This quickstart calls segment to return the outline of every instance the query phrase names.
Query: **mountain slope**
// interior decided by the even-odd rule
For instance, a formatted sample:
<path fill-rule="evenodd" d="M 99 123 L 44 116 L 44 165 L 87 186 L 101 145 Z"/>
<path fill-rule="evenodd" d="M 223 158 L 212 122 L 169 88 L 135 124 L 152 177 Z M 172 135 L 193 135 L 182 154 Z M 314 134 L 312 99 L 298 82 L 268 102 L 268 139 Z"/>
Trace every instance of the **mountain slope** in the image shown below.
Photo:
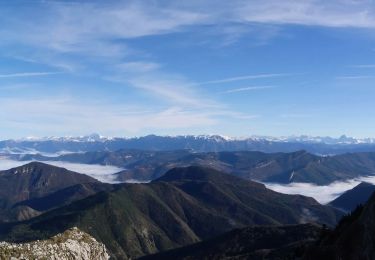
<path fill-rule="evenodd" d="M 363 182 L 362 182 L 352 189 L 345 192 L 337 198 L 328 204 L 336 208 L 344 210 L 347 212 L 350 212 L 354 210 L 357 206 L 361 204 L 365 204 L 371 196 L 375 191 L 375 185 L 369 183 Z"/>
<path fill-rule="evenodd" d="M 51 194 L 60 194 L 60 201 L 55 201 L 49 205 L 46 204 L 42 210 L 46 210 L 69 202 L 69 197 L 73 198 L 73 193 L 64 193 L 64 189 L 81 184 L 92 184 L 97 186 L 90 186 L 91 191 L 85 192 L 81 192 L 77 190 L 76 194 L 77 198 L 82 198 L 92 194 L 95 190 L 99 190 L 99 182 L 91 177 L 81 174 L 69 171 L 65 169 L 37 162 L 33 162 L 22 166 L 4 171 L 0 171 L 0 221 L 5 221 L 20 220 L 29 218 L 39 214 L 41 209 L 34 207 L 26 201 L 36 200 L 48 196 L 54 196 Z"/>
<path fill-rule="evenodd" d="M 147 256 L 141 259 L 276 259 L 294 259 L 313 260 L 317 259 L 338 260 L 368 260 L 375 259 L 375 240 L 374 236 L 375 228 L 375 193 L 371 197 L 364 206 L 359 206 L 352 212 L 342 218 L 337 226 L 334 230 L 308 225 L 272 227 L 251 227 L 232 231 L 219 236 L 215 238 L 188 246 L 152 255 Z M 359 185 L 348 193 L 356 192 L 364 188 L 372 187 L 365 183 Z"/>
<path fill-rule="evenodd" d="M 38 211 L 43 212 L 52 209 L 67 205 L 74 201 L 82 199 L 95 194 L 101 191 L 109 191 L 113 189 L 113 185 L 101 183 L 91 182 L 93 183 L 86 183 L 78 184 L 61 189 L 57 191 L 41 197 L 31 198 L 32 199 L 22 201 L 15 204 L 14 207 L 26 206 Z"/>
<path fill-rule="evenodd" d="M 221 209 L 215 213 L 223 216 L 228 212 L 246 220 L 247 224 L 264 224 L 275 223 L 292 224 L 312 220 L 315 216 L 319 216 L 320 220 L 328 224 L 332 224 L 333 216 L 331 211 L 327 211 L 317 202 L 314 199 L 298 195 L 293 195 L 281 194 L 268 189 L 262 184 L 251 181 L 246 181 L 241 178 L 222 173 L 213 169 L 195 166 L 176 168 L 169 171 L 163 176 L 153 182 L 166 182 L 172 184 L 191 196 L 195 197 L 200 202 L 207 205 L 213 205 Z M 271 222 L 264 221 L 271 216 Z"/>
<path fill-rule="evenodd" d="M 337 212 L 330 208 L 319 204 L 313 199 L 302 196 L 280 194 L 267 189 L 263 185 L 232 176 L 210 169 L 199 167 L 190 167 L 171 170 L 163 177 L 149 184 L 135 184 L 115 185 L 114 191 L 102 192 L 64 207 L 51 211 L 28 221 L 17 224 L 4 224 L 0 226 L 1 239 L 12 241 L 34 240 L 53 235 L 74 226 L 90 234 L 104 243 L 114 256 L 120 259 L 132 258 L 164 250 L 186 245 L 221 234 L 236 228 L 260 224 L 268 225 L 293 224 L 307 222 L 321 222 L 330 225 L 334 225 L 338 217 Z"/>
<path fill-rule="evenodd" d="M 89 183 L 98 182 L 98 181 L 86 175 L 77 173 L 61 168 L 38 162 L 33 162 L 28 164 L 5 171 L 0 171 L 0 193 L 5 195 L 12 194 L 13 200 L 22 200 L 27 199 L 32 196 L 38 196 L 80 183 Z"/>

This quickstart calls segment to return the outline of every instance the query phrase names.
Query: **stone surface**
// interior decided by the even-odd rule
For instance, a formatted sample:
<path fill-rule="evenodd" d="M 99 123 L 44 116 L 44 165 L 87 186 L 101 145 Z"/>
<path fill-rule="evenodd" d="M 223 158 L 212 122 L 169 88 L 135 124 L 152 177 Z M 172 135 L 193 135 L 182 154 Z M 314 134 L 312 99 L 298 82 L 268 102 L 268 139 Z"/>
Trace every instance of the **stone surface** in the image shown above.
<path fill-rule="evenodd" d="M 16 243 L 0 242 L 0 259 L 26 260 L 43 259 L 66 260 L 76 259 L 79 260 L 89 260 L 93 259 L 98 260 L 106 260 L 110 258 L 104 245 L 96 240 L 88 234 L 81 231 L 77 228 L 72 228 L 62 233 L 57 235 L 47 240 L 39 240 L 27 243 L 22 243 L 18 244 Z"/>

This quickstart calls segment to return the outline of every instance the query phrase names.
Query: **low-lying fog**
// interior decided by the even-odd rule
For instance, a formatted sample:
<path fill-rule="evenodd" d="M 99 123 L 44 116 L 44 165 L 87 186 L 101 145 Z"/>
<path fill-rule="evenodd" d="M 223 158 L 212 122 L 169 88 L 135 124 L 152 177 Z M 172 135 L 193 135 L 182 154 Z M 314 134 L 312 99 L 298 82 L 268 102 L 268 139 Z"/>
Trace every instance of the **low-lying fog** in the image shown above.
<path fill-rule="evenodd" d="M 72 171 L 88 175 L 102 182 L 109 183 L 116 183 L 114 174 L 123 170 L 124 169 L 114 166 L 97 165 L 85 164 L 73 163 L 57 161 L 49 161 L 45 163 L 59 167 L 62 167 Z M 7 170 L 16 167 L 21 166 L 30 162 L 31 161 L 20 161 L 5 159 L 0 159 L 0 170 Z"/>

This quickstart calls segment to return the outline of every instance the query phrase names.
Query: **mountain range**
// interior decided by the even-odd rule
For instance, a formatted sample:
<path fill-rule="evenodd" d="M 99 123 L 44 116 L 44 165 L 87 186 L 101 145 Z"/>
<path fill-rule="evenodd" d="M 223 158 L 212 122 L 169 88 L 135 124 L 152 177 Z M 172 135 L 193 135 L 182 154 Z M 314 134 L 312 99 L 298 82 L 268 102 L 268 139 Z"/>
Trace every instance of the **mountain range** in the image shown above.
<path fill-rule="evenodd" d="M 228 152 L 217 152 L 199 153 L 188 150 L 163 151 L 120 150 L 114 152 L 106 151 L 79 153 L 67 154 L 56 157 L 49 157 L 41 155 L 14 155 L 10 158 L 23 161 L 37 160 L 42 161 L 59 161 L 88 164 L 112 165 L 126 169 L 115 174 L 113 179 L 119 182 L 136 181 L 145 182 L 156 179 L 171 169 L 177 167 L 184 167 L 194 165 L 206 166 L 240 177 L 261 182 L 286 183 L 302 182 L 323 185 L 329 184 L 335 181 L 342 181 L 375 174 L 375 153 L 361 153 L 343 154 L 332 156 L 319 156 L 303 151 L 288 153 L 267 153 L 246 151 Z"/>
<path fill-rule="evenodd" d="M 84 193 L 81 197 L 74 195 L 67 205 L 56 203 L 59 207 L 48 209 L 27 220 L 9 223 L 3 222 L 0 226 L 0 239 L 10 242 L 24 242 L 49 238 L 70 228 L 77 227 L 104 244 L 114 258 L 123 259 L 139 257 L 148 254 L 187 245 L 219 235 L 237 228 L 258 225 L 280 225 L 312 222 L 325 224 L 329 226 L 334 226 L 343 213 L 328 206 L 321 205 L 314 199 L 298 195 L 281 194 L 267 189 L 264 185 L 204 167 L 193 166 L 189 167 L 174 168 L 161 177 L 148 184 L 120 184 L 114 185 L 102 184 L 88 177 L 80 180 L 86 184 L 101 186 L 94 194 Z M 11 176 L 21 170 L 30 173 L 37 172 L 43 175 L 50 176 L 49 172 L 63 171 L 62 169 L 38 163 L 33 163 L 22 167 L 9 170 L 2 174 Z M 49 179 L 39 186 L 37 201 L 43 201 L 44 197 L 39 197 L 42 193 L 53 206 L 54 202 L 61 202 L 61 196 L 52 196 L 58 191 L 48 186 L 56 180 Z M 65 183 L 68 178 L 75 180 L 82 176 L 76 173 L 65 172 L 68 176 L 63 180 L 55 175 L 57 181 Z M 30 208 L 34 205 L 29 201 L 35 199 L 30 197 L 25 198 Z M 72 180 L 71 187 L 76 187 L 76 183 Z M 28 175 L 24 179 L 31 179 Z"/>
<path fill-rule="evenodd" d="M 93 135 L 80 137 L 59 137 L 37 138 L 28 138 L 17 140 L 8 140 L 0 141 L 0 153 L 7 154 L 28 154 L 33 153 L 50 154 L 59 154 L 71 152 L 104 151 L 115 151 L 121 149 L 137 149 L 142 150 L 165 151 L 186 149 L 190 149 L 196 152 L 242 151 L 283 152 L 292 152 L 300 150 L 305 150 L 311 153 L 327 155 L 351 152 L 368 152 L 375 151 L 375 139 L 369 138 L 359 139 L 343 136 L 338 138 L 324 137 L 312 137 L 306 136 L 273 138 L 275 137 L 259 137 L 233 138 L 217 135 L 203 135 L 195 136 L 191 135 L 181 136 L 162 136 L 150 135 L 141 137 L 125 138 L 107 138 L 93 133 Z"/>
<path fill-rule="evenodd" d="M 81 230 L 89 236 L 91 241 L 97 241 L 93 248 L 103 248 L 114 259 L 224 259 L 299 259 L 303 260 L 320 259 L 373 259 L 375 255 L 375 244 L 373 240 L 375 203 L 374 185 L 364 182 L 346 192 L 325 206 L 311 198 L 299 195 L 281 194 L 268 189 L 262 184 L 215 169 L 203 166 L 173 167 L 149 183 L 139 184 L 105 184 L 85 175 L 39 162 L 33 162 L 22 166 L 0 172 L 0 241 L 0 249 L 14 257 L 17 248 L 27 251 L 26 245 L 44 246 L 43 241 L 51 241 L 71 230 Z M 207 157 L 238 167 L 248 161 L 257 163 L 268 156 L 282 165 L 306 166 L 302 162 L 309 161 L 308 165 L 333 165 L 338 169 L 371 169 L 372 153 L 338 155 L 335 159 L 316 156 L 305 152 L 268 154 L 247 152 L 213 153 L 193 153 L 189 151 L 179 151 L 186 156 L 202 159 L 207 164 Z M 172 152 L 164 152 L 148 158 L 156 161 L 163 157 L 170 158 Z M 114 161 L 123 158 L 130 161 L 130 157 L 118 157 L 102 152 Z M 141 152 L 140 157 L 145 163 L 150 152 Z M 72 238 L 69 243 L 78 243 L 89 241 Z M 78 246 L 74 250 L 86 252 L 84 247 Z M 343 217 L 343 210 L 349 212 L 355 209 Z M 327 158 L 328 162 L 321 162 L 322 158 Z"/>

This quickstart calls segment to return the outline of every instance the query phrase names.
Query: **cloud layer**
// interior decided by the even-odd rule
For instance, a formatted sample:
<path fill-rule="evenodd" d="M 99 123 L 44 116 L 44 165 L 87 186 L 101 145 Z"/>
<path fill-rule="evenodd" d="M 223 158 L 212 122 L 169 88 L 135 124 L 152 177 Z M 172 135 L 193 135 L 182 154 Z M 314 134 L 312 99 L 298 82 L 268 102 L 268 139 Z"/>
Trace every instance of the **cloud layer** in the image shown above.
<path fill-rule="evenodd" d="M 368 176 L 355 179 L 348 180 L 346 181 L 334 182 L 328 185 L 320 186 L 312 184 L 306 183 L 293 183 L 285 185 L 281 184 L 269 183 L 265 183 L 266 187 L 273 190 L 281 193 L 290 194 L 299 194 L 315 198 L 319 203 L 325 204 L 333 200 L 339 196 L 346 191 L 353 188 L 362 182 L 367 182 L 375 184 L 375 176 Z"/>

